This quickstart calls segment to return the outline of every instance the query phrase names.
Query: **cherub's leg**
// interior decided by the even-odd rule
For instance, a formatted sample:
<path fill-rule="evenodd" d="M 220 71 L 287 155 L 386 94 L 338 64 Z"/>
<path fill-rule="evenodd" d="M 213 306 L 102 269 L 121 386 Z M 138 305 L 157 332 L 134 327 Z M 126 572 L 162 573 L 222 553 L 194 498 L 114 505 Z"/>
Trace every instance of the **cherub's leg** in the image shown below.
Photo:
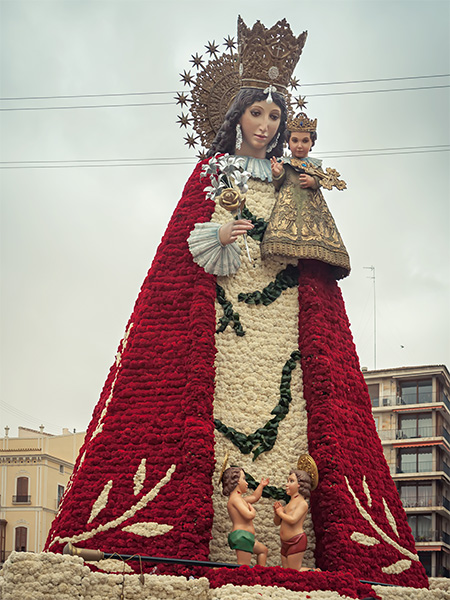
<path fill-rule="evenodd" d="M 240 565 L 250 565 L 252 556 L 251 552 L 247 552 L 242 550 L 237 550 L 236 548 L 237 562 Z"/>
<path fill-rule="evenodd" d="M 263 544 L 257 541 L 255 541 L 254 549 L 253 550 L 254 552 L 257 556 L 257 564 L 261 566 L 265 566 L 266 564 L 267 557 L 268 553 L 268 548 Z"/>
<path fill-rule="evenodd" d="M 298 570 L 301 570 L 302 563 L 303 557 L 305 552 L 298 552 L 300 553 L 291 554 L 286 557 L 287 561 L 286 567 L 294 569 Z"/>
<path fill-rule="evenodd" d="M 281 554 L 281 558 L 282 566 L 283 568 L 287 568 L 287 557 L 286 557 Z"/>

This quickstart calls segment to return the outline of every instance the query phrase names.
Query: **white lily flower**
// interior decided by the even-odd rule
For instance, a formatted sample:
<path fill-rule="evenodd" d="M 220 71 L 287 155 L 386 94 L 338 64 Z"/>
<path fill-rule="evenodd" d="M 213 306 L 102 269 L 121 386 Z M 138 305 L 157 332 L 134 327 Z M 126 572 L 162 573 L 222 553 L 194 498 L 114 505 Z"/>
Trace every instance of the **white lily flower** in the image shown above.
<path fill-rule="evenodd" d="M 216 158 L 215 157 L 211 157 L 209 161 L 205 164 L 202 166 L 202 170 L 201 177 L 204 177 L 208 175 L 215 175 L 217 174 L 218 166 L 218 162 Z"/>

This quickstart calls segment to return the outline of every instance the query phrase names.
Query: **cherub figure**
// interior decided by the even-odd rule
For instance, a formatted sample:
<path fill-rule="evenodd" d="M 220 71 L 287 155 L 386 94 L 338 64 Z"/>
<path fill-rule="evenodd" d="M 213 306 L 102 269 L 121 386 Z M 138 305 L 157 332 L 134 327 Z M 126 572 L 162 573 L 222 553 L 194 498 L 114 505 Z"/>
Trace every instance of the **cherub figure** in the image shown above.
<path fill-rule="evenodd" d="M 238 565 L 250 565 L 252 552 L 256 554 L 258 565 L 265 566 L 269 549 L 255 538 L 255 530 L 253 521 L 257 512 L 253 506 L 261 497 L 263 489 L 270 481 L 264 477 L 254 492 L 248 496 L 243 496 L 249 487 L 244 472 L 240 467 L 229 467 L 224 471 L 222 479 L 223 494 L 229 497 L 227 508 L 232 524 L 232 530 L 228 536 L 228 541 L 230 548 L 236 551 Z"/>
<path fill-rule="evenodd" d="M 281 556 L 282 566 L 299 570 L 309 570 L 302 567 L 303 557 L 307 547 L 307 538 L 303 529 L 303 525 L 308 511 L 308 505 L 307 500 L 310 496 L 311 492 L 311 477 L 307 472 L 299 470 L 292 470 L 289 474 L 286 486 L 286 492 L 290 498 L 289 503 L 283 507 L 281 503 L 277 501 L 273 504 L 274 512 L 274 522 L 277 526 L 281 525 L 280 529 L 281 547 Z"/>

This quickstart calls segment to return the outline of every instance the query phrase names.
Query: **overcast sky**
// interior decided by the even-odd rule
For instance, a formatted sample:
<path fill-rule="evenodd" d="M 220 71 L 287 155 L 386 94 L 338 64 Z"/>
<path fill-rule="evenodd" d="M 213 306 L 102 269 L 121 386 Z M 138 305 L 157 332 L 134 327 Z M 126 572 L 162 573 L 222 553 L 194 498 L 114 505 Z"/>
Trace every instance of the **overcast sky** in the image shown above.
<path fill-rule="evenodd" d="M 0 436 L 6 424 L 16 436 L 18 425 L 59 433 L 62 427 L 86 429 L 141 285 L 185 183 L 195 163 L 195 153 L 183 144 L 184 133 L 175 122 L 180 111 L 173 101 L 174 92 L 184 90 L 178 74 L 190 67 L 189 59 L 209 41 L 235 36 L 238 13 L 250 26 L 259 18 L 268 28 L 285 16 L 297 35 L 308 29 L 308 39 L 296 72 L 302 83 L 309 116 L 318 118 L 318 140 L 312 154 L 338 170 L 349 186 L 345 192 L 324 192 L 351 257 L 352 273 L 341 285 L 362 367 L 374 368 L 374 302 L 372 272 L 364 267 L 376 267 L 376 368 L 431 364 L 450 364 L 450 270 L 449 165 L 450 3 L 446 0 L 268 1 L 104 0 L 1 0 L 1 264 L 1 399 Z M 30 96 L 103 95 L 94 97 L 30 99 Z M 152 91 L 150 95 L 105 96 Z M 3 110 L 32 107 L 46 110 Z M 78 106 L 99 108 L 50 108 Z"/>

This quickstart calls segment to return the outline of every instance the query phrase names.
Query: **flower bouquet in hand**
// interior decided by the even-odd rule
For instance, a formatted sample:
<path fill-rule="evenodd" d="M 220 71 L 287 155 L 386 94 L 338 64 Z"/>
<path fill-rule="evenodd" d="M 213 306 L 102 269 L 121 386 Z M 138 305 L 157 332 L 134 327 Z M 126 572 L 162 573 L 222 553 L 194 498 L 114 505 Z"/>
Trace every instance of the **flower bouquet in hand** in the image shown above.
<path fill-rule="evenodd" d="M 244 158 L 225 154 L 219 157 L 216 153 L 202 168 L 201 177 L 210 176 L 211 186 L 206 187 L 207 198 L 213 200 L 218 199 L 220 205 L 226 210 L 236 215 L 237 220 L 242 218 L 242 210 L 245 203 L 245 195 L 248 190 L 247 182 L 251 174 L 243 169 Z M 251 259 L 247 243 L 246 235 L 244 235 L 244 241 L 248 257 L 251 262 Z"/>

